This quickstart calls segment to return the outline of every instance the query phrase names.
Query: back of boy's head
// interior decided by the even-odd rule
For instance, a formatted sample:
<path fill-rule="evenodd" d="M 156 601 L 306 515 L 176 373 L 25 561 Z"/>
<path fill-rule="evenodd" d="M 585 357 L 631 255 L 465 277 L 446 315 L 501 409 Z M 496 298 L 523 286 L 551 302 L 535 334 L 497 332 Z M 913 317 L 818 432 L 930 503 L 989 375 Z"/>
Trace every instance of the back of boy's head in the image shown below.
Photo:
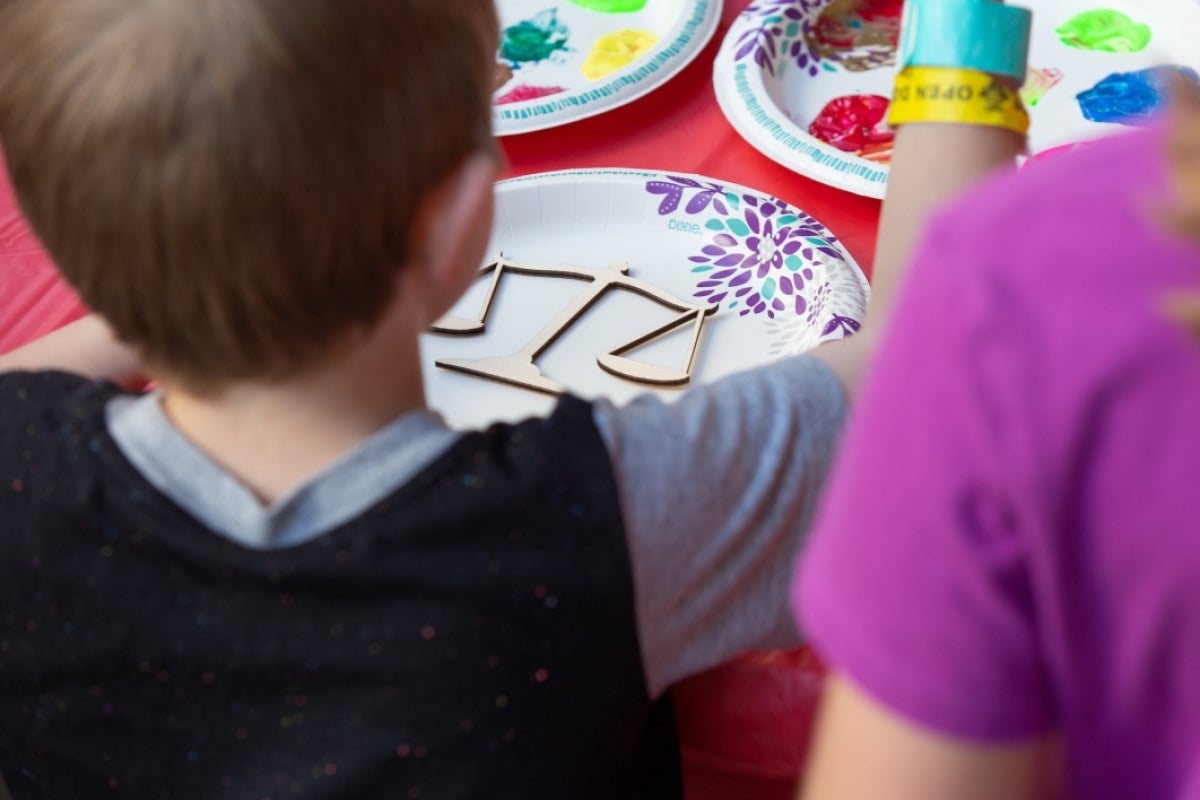
<path fill-rule="evenodd" d="M 413 257 L 410 236 L 419 204 L 429 191 L 469 155 L 491 147 L 489 109 L 497 22 L 491 0 L 0 0 L 0 137 L 23 210 L 62 271 L 90 307 L 105 316 L 120 338 L 141 350 L 149 365 L 200 388 L 247 379 L 277 379 L 302 370 L 350 331 L 377 323 L 392 297 L 396 271 Z"/>

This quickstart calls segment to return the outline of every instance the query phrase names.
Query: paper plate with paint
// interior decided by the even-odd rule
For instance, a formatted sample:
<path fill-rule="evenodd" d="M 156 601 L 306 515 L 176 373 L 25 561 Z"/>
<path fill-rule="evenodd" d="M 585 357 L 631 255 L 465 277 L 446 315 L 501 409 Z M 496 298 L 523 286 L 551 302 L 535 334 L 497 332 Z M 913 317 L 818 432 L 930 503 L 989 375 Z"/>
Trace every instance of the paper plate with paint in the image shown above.
<path fill-rule="evenodd" d="M 758 0 L 742 13 L 728 31 L 714 66 L 714 83 L 719 104 L 734 128 L 750 143 L 771 158 L 811 178 L 860 194 L 882 198 L 886 188 L 892 136 L 884 121 L 890 101 L 902 0 Z M 1193 79 L 1200 64 L 1200 4 L 1194 0 L 1114 1 L 1097 3 L 1084 0 L 1021 0 L 1034 11 L 1029 73 L 1023 95 L 1031 115 L 1030 148 L 1035 154 L 1103 136 L 1126 125 L 1145 124 L 1161 105 L 1166 78 L 1176 70 Z"/>
<path fill-rule="evenodd" d="M 863 274 L 832 232 L 805 212 L 754 190 L 696 175 L 590 169 L 531 176 L 499 184 L 490 254 L 471 290 L 422 340 L 427 395 L 452 426 L 468 427 L 548 412 L 563 389 L 588 398 L 607 397 L 621 404 L 646 390 L 671 400 L 692 387 L 857 332 L 870 291 Z"/>
<path fill-rule="evenodd" d="M 667 81 L 689 63 L 712 37 L 721 14 L 721 0 L 497 0 L 502 30 L 498 56 L 493 121 L 498 136 L 544 129 L 594 115 L 632 101 Z"/>

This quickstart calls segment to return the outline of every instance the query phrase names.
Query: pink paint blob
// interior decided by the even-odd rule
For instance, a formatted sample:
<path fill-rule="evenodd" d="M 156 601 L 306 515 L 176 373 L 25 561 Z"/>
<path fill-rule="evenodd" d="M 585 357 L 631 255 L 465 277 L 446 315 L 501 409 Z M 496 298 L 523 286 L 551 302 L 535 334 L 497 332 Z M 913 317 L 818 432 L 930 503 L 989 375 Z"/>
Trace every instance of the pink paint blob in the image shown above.
<path fill-rule="evenodd" d="M 554 86 L 535 86 L 520 84 L 503 94 L 495 98 L 494 103 L 498 105 L 510 104 L 534 100 L 566 91 L 564 87 Z"/>
<path fill-rule="evenodd" d="M 1047 160 L 1052 160 L 1061 156 L 1089 146 L 1095 141 L 1093 140 L 1084 140 L 1086 141 L 1075 142 L 1046 149 L 1034 154 L 1021 165 L 1023 169 Z"/>

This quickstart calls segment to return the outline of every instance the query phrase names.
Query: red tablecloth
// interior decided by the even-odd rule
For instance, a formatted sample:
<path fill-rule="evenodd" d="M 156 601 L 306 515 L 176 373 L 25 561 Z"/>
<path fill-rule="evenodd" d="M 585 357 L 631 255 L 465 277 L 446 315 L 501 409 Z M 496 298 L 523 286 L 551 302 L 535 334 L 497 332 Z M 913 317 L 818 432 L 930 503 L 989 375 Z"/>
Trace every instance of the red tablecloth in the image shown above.
<path fill-rule="evenodd" d="M 19 214 L 3 164 L 0 159 L 0 354 L 39 337 L 77 318 L 85 313 L 71 290 L 59 280 L 49 260 Z"/>
<path fill-rule="evenodd" d="M 750 187 L 779 197 L 814 215 L 839 237 L 869 276 L 880 207 L 879 201 L 853 195 L 796 175 L 758 152 L 733 131 L 717 105 L 712 83 L 712 64 L 727 29 L 749 0 L 727 0 L 719 27 L 712 41 L 689 66 L 665 85 L 626 106 L 566 126 L 502 139 L 514 175 L 582 167 L 618 167 L 692 172 Z"/>
<path fill-rule="evenodd" d="M 717 106 L 711 82 L 711 66 L 724 33 L 749 0 L 728 0 L 715 38 L 689 67 L 663 87 L 625 107 L 559 128 L 503 139 L 512 175 L 581 167 L 621 167 L 693 172 L 767 192 L 795 204 L 827 224 L 869 274 L 880 203 L 845 193 L 798 176 L 768 159 L 744 142 L 729 126 Z M 675 691 L 689 800 L 750 797 L 766 800 L 790 798 L 807 749 L 810 725 L 821 676 L 819 663 L 805 647 L 795 651 L 751 655 L 684 682 Z M 57 328 L 85 313 L 71 291 L 58 280 L 50 263 L 19 216 L 5 175 L 0 167 L 0 352 L 6 351 Z"/>

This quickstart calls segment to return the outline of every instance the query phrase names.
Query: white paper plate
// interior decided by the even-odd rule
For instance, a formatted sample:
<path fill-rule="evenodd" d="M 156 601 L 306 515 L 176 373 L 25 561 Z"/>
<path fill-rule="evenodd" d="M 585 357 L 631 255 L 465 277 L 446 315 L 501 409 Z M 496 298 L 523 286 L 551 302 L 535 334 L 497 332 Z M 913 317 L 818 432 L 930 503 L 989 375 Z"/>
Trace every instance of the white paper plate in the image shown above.
<path fill-rule="evenodd" d="M 498 136 L 545 129 L 598 114 L 635 100 L 668 80 L 689 64 L 711 38 L 721 17 L 722 0 L 647 0 L 639 11 L 608 14 L 582 7 L 571 0 L 498 0 L 497 7 L 504 32 L 525 23 L 524 33 L 545 40 L 545 46 L 519 48 L 518 59 L 504 58 L 506 44 L 514 41 L 511 35 L 503 34 L 498 69 L 508 68 L 513 75 L 494 94 L 493 128 Z M 592 80 L 582 72 L 594 47 L 602 37 L 626 30 L 644 31 L 654 39 L 648 50 L 624 67 Z M 559 89 L 555 93 L 519 101 L 508 99 L 531 89 Z"/>
<path fill-rule="evenodd" d="M 753 190 L 700 176 L 617 170 L 590 170 L 542 174 L 499 183 L 494 229 L 489 251 L 531 266 L 561 265 L 599 274 L 615 262 L 627 264 L 630 287 L 612 286 L 534 361 L 543 377 L 587 398 L 608 397 L 621 404 L 647 389 L 674 399 L 690 385 L 701 384 L 856 331 L 866 307 L 869 289 L 861 271 L 831 232 L 804 212 Z M 473 427 L 550 411 L 553 395 L 438 366 L 438 361 L 487 359 L 517 353 L 538 337 L 559 314 L 597 285 L 586 280 L 504 272 L 483 329 L 475 335 L 426 335 L 421 339 L 429 402 L 455 427 Z M 597 361 L 626 342 L 683 315 L 639 293 L 646 285 L 702 308 L 711 297 L 724 294 L 703 323 L 689 383 L 668 387 L 635 382 L 606 372 Z M 684 371 L 697 314 L 673 334 L 623 355 L 666 372 Z M 450 313 L 465 320 L 478 320 L 495 273 L 481 277 Z M 753 254 L 767 256 L 767 267 L 760 276 L 758 260 Z M 769 224 L 771 246 L 762 244 Z"/>
<path fill-rule="evenodd" d="M 811 33 L 822 13 L 841 0 L 760 0 L 746 9 L 729 29 L 714 66 L 714 83 L 719 104 L 734 128 L 750 143 L 772 159 L 818 181 L 867 196 L 883 197 L 888 171 L 886 166 L 838 149 L 808 134 L 808 127 L 827 102 L 839 96 L 862 93 L 890 96 L 895 66 L 889 65 L 857 71 L 845 67 L 846 62 L 860 68 L 870 61 L 870 47 L 852 54 L 867 59 L 851 63 L 838 54 L 830 58 L 814 57 Z M 1200 5 L 1194 0 L 1037 0 L 1013 0 L 1035 12 L 1029 66 L 1041 70 L 1061 70 L 1062 78 L 1031 109 L 1030 149 L 1033 153 L 1102 136 L 1124 126 L 1087 121 L 1075 96 L 1107 76 L 1170 63 L 1200 70 Z M 1103 7 L 1116 11 L 1150 27 L 1151 39 L 1146 49 L 1133 53 L 1098 52 L 1066 46 L 1055 31 L 1075 15 Z"/>

